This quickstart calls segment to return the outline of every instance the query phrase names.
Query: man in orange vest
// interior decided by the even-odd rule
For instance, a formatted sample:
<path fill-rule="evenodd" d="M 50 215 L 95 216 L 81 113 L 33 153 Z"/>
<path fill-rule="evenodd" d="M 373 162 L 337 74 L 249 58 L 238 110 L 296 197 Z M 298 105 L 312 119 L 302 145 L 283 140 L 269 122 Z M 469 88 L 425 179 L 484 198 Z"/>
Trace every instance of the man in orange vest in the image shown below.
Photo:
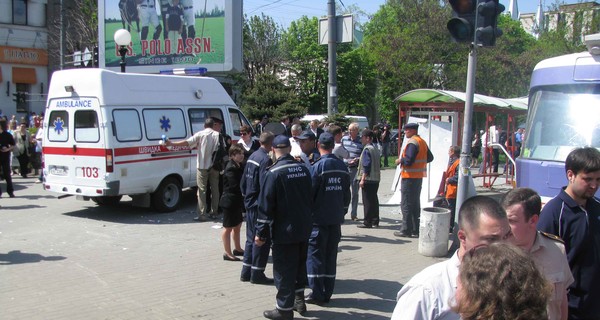
<path fill-rule="evenodd" d="M 427 163 L 433 161 L 433 156 L 429 150 L 427 143 L 418 135 L 418 123 L 408 123 L 403 128 L 405 135 L 409 140 L 400 158 L 395 161 L 395 165 L 401 165 L 401 198 L 402 224 L 401 231 L 394 232 L 394 236 L 418 238 L 420 212 L 420 197 L 422 185 L 422 179 L 426 177 Z"/>
<path fill-rule="evenodd" d="M 448 167 L 446 171 L 445 190 L 446 190 L 445 197 L 448 203 L 451 213 L 450 228 L 450 232 L 452 232 L 454 224 L 456 207 L 457 188 L 458 180 L 458 173 L 460 161 L 460 156 L 461 148 L 458 146 L 451 146 L 449 150 L 449 158 Z"/>

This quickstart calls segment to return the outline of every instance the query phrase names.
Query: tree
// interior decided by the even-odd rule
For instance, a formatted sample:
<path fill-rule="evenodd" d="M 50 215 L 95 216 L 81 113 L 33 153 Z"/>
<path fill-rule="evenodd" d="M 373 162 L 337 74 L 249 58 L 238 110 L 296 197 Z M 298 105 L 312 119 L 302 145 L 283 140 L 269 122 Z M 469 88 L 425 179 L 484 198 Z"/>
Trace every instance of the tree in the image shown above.
<path fill-rule="evenodd" d="M 259 75 L 266 74 L 275 75 L 280 71 L 280 67 L 283 62 L 283 57 L 281 47 L 282 32 L 281 27 L 276 24 L 271 17 L 265 16 L 264 13 L 261 17 L 253 16 L 249 19 L 246 16 L 243 31 L 243 61 L 248 82 L 247 85 L 253 87 Z"/>
<path fill-rule="evenodd" d="M 307 109 L 309 113 L 322 113 L 323 110 L 327 110 L 327 86 L 328 80 L 327 57 L 327 47 L 319 45 L 318 40 L 318 21 L 316 17 L 310 18 L 303 16 L 298 20 L 291 23 L 289 28 L 284 34 L 284 48 L 287 62 L 285 66 L 288 72 L 286 81 L 294 90 L 299 99 L 301 106 Z"/>
<path fill-rule="evenodd" d="M 270 117 L 280 118 L 284 116 L 296 116 L 301 117 L 306 114 L 306 110 L 298 105 L 296 96 L 291 88 L 286 87 L 284 83 L 278 79 L 275 75 L 263 73 L 258 75 L 256 80 L 254 86 L 246 88 L 244 92 L 244 102 L 242 106 L 242 110 L 246 116 L 252 119 L 261 119 L 264 114 Z"/>
<path fill-rule="evenodd" d="M 84 49 L 86 46 L 92 51 L 92 46 L 98 44 L 98 10 L 97 1 L 93 0 L 81 0 L 77 1 L 64 1 L 64 9 L 59 6 L 55 6 L 58 10 L 62 10 L 63 15 L 63 26 L 60 25 L 60 12 L 54 12 L 51 19 L 48 24 L 49 32 L 48 48 L 50 59 L 57 61 L 60 59 L 60 55 Z M 65 48 L 63 53 L 59 47 L 59 41 L 61 30 L 65 30 L 63 39 Z"/>

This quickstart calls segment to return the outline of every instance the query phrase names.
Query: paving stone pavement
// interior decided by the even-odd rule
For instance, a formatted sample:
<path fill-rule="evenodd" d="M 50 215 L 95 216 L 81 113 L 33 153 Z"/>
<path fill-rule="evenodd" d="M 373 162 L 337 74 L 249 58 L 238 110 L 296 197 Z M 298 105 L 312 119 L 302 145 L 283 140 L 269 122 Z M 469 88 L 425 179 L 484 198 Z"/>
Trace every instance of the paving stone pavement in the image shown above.
<path fill-rule="evenodd" d="M 184 205 L 176 213 L 158 214 L 142 208 L 132 208 L 127 198 L 116 208 L 97 207 L 93 202 L 78 201 L 73 198 L 57 199 L 55 195 L 43 191 L 40 184 L 34 184 L 35 179 L 15 179 L 17 198 L 2 197 L 0 203 L 0 319 L 263 319 L 262 312 L 275 307 L 275 287 L 239 282 L 241 262 L 223 261 L 219 224 L 212 222 L 194 223 L 195 195 L 191 192 L 185 193 Z M 418 239 L 399 239 L 392 234 L 400 226 L 399 206 L 381 206 L 381 221 L 378 229 L 358 229 L 358 222 L 347 221 L 342 227 L 343 238 L 340 245 L 335 293 L 330 303 L 323 307 L 309 305 L 305 318 L 295 314 L 295 319 L 389 319 L 395 305 L 396 293 L 406 281 L 423 268 L 444 259 L 425 257 L 417 253 Z M 395 171 L 388 169 L 383 171 L 383 179 L 379 190 L 380 202 L 385 203 L 392 195 L 390 188 Z M 272 276 L 272 267 L 269 262 L 266 275 Z M 500 189 L 487 192 L 498 195 Z M 362 217 L 362 205 L 358 217 Z"/>

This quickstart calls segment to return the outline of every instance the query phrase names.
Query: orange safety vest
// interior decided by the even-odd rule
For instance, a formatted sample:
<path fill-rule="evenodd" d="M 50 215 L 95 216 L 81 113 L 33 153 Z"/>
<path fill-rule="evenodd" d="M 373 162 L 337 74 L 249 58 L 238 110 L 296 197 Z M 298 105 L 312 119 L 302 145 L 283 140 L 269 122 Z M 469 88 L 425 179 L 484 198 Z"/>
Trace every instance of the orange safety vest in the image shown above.
<path fill-rule="evenodd" d="M 418 135 L 413 135 L 415 136 L 411 137 L 408 143 L 412 143 L 418 145 L 418 152 L 415 160 L 412 165 L 408 166 L 402 166 L 402 170 L 401 177 L 410 179 L 415 178 L 423 178 L 427 176 L 427 153 L 428 147 L 425 141 Z M 406 147 L 402 153 L 402 158 L 405 158 Z"/>
<path fill-rule="evenodd" d="M 446 184 L 446 198 L 449 199 L 456 199 L 457 195 L 457 185 Z M 458 167 L 460 163 L 460 159 L 457 158 L 453 163 L 451 166 L 449 166 L 446 172 L 446 177 L 449 178 L 454 177 L 456 172 L 456 168 Z"/>

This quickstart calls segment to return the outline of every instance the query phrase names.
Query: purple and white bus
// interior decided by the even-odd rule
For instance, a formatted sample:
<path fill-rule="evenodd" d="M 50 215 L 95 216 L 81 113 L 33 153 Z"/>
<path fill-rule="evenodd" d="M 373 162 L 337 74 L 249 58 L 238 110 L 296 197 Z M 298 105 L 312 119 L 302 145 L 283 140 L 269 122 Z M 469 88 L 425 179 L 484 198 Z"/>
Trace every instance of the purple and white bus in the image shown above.
<path fill-rule="evenodd" d="M 517 187 L 531 187 L 540 194 L 544 203 L 559 193 L 560 189 L 567 184 L 564 166 L 565 157 L 576 147 L 589 146 L 600 148 L 600 33 L 584 37 L 589 51 L 546 59 L 537 64 L 533 72 L 530 85 L 528 113 L 525 136 L 520 157 L 516 159 Z"/>

